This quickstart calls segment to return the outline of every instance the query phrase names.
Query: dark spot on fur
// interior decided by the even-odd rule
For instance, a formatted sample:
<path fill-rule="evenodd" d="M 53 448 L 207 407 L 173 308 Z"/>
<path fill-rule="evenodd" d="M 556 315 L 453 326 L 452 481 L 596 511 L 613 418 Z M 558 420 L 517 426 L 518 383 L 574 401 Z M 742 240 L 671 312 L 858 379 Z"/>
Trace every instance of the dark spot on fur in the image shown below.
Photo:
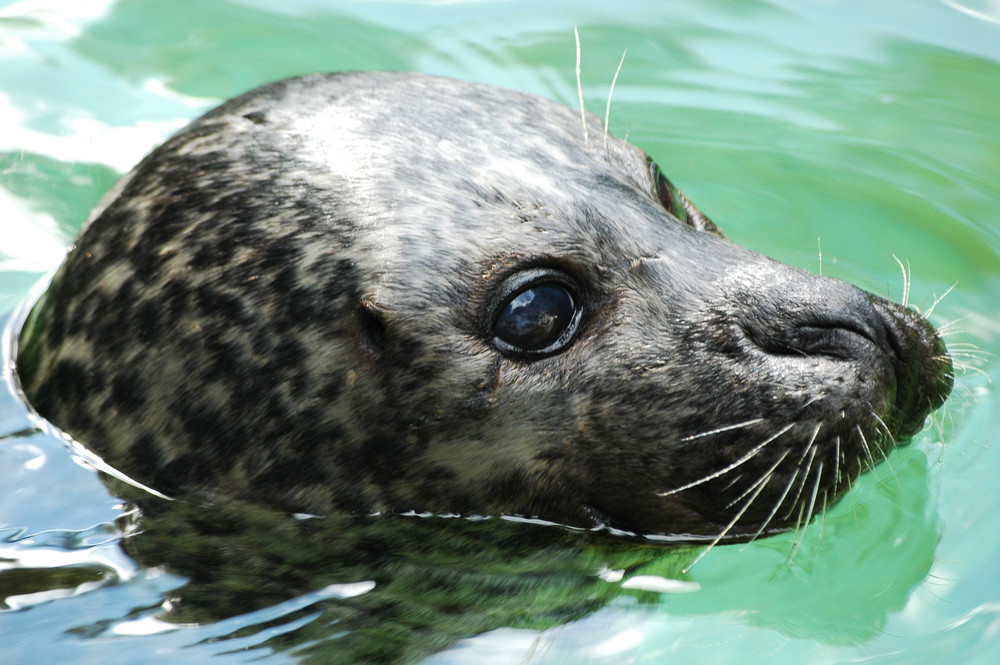
<path fill-rule="evenodd" d="M 124 372 L 115 376 L 112 381 L 108 406 L 124 415 L 133 414 L 145 404 L 145 387 L 142 376 L 133 370 L 125 370 Z"/>
<path fill-rule="evenodd" d="M 179 279 L 170 279 L 161 286 L 161 294 L 162 312 L 166 319 L 170 321 L 176 321 L 182 319 L 188 311 L 190 301 L 192 294 L 191 286 L 185 282 Z"/>
<path fill-rule="evenodd" d="M 265 113 L 258 111 L 257 111 L 244 114 L 243 117 L 248 120 L 255 124 L 259 125 L 266 124 L 267 120 Z"/>
<path fill-rule="evenodd" d="M 93 391 L 96 387 L 95 372 L 83 363 L 71 360 L 60 360 L 52 374 L 54 376 L 42 386 L 41 391 L 52 396 L 57 399 L 66 399 L 67 402 L 74 401 L 83 395 Z"/>
<path fill-rule="evenodd" d="M 127 470 L 138 478 L 152 478 L 157 476 L 164 463 L 163 451 L 156 436 L 150 432 L 142 432 L 137 436 L 128 450 L 126 457 Z"/>
<path fill-rule="evenodd" d="M 240 351 L 239 345 L 235 342 L 227 339 L 217 331 L 213 331 L 210 335 L 202 335 L 201 341 L 207 352 L 207 362 L 203 375 L 206 381 L 239 379 L 249 369 L 246 365 L 246 359 Z M 192 344 L 199 343 L 192 340 Z"/>
<path fill-rule="evenodd" d="M 148 299 L 137 304 L 132 311 L 132 326 L 139 338 L 151 346 L 156 346 L 164 334 L 164 324 L 162 318 L 162 305 L 154 299 Z"/>
<path fill-rule="evenodd" d="M 239 326 L 246 323 L 248 318 L 245 313 L 245 308 L 242 300 L 234 294 L 227 293 L 209 284 L 201 284 L 196 289 L 194 295 L 196 303 L 204 317 L 222 317 L 230 325 Z"/>
<path fill-rule="evenodd" d="M 245 415 L 238 412 L 225 412 L 209 406 L 193 403 L 190 396 L 178 396 L 171 405 L 171 410 L 175 417 L 176 422 L 180 423 L 185 433 L 197 446 L 197 450 L 189 455 L 201 465 L 207 478 L 213 474 L 224 474 L 230 472 L 247 447 L 249 433 L 239 425 L 239 419 Z M 251 403 L 246 407 L 253 408 Z"/>
<path fill-rule="evenodd" d="M 330 372 L 326 374 L 326 380 L 317 392 L 317 397 L 326 402 L 334 402 L 340 397 L 344 389 L 345 378 L 341 372 Z"/>

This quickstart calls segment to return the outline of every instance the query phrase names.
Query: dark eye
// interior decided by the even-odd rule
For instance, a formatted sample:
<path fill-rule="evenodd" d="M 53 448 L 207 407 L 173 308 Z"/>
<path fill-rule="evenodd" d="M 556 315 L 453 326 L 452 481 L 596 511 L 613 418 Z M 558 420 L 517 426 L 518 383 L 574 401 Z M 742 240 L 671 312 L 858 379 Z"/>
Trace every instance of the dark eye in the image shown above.
<path fill-rule="evenodd" d="M 549 271 L 530 271 L 518 276 L 509 289 L 510 293 L 500 310 L 493 327 L 494 343 L 500 350 L 508 353 L 530 357 L 541 357 L 560 352 L 571 343 L 578 327 L 581 312 L 570 289 L 569 285 L 555 279 Z"/>

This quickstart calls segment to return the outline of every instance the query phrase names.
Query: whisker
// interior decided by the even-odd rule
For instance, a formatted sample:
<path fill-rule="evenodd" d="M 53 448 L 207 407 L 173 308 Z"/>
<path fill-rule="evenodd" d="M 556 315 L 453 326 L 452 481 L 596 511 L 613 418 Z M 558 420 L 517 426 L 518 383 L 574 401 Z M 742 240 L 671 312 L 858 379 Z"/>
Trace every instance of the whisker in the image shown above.
<path fill-rule="evenodd" d="M 970 333 L 967 329 L 961 328 L 956 328 L 944 329 L 942 333 L 943 326 L 938 326 L 937 330 L 938 336 L 944 339 L 959 336 L 966 336 Z M 952 344 L 949 343 L 949 349 Z M 954 322 L 958 324 L 958 321 Z"/>
<path fill-rule="evenodd" d="M 790 564 L 793 560 L 800 546 L 801 542 L 799 535 L 802 528 L 802 519 L 804 507 L 805 506 L 799 505 L 799 514 L 796 520 L 793 532 L 794 535 L 791 549 L 788 557 L 786 560 L 786 565 Z"/>
<path fill-rule="evenodd" d="M 710 481 L 723 475 L 742 465 L 760 453 L 764 447 L 790 430 L 795 425 L 793 423 L 786 426 L 776 433 L 751 450 L 745 455 L 727 467 L 695 481 L 674 489 L 662 492 L 656 492 L 657 496 L 665 497 L 670 496 Z"/>
<path fill-rule="evenodd" d="M 814 457 L 816 450 L 815 442 L 818 436 L 818 435 L 823 423 L 819 423 L 814 429 L 810 439 L 804 444 L 803 451 L 797 463 L 797 465 L 801 467 L 807 456 L 811 454 Z M 808 474 L 811 465 L 811 461 L 806 467 L 806 473 Z"/>
<path fill-rule="evenodd" d="M 834 461 L 835 465 L 834 476 L 834 487 L 839 488 L 842 482 L 841 465 L 844 460 L 843 456 L 843 452 L 840 445 L 841 441 L 839 436 L 836 436 L 834 443 Z"/>
<path fill-rule="evenodd" d="M 940 296 L 934 300 L 934 301 L 927 310 L 928 311 L 922 313 L 922 315 L 925 319 L 929 319 L 935 309 L 939 303 L 953 291 L 957 286 L 959 282 L 956 281 Z"/>
<path fill-rule="evenodd" d="M 685 442 L 704 437 L 751 426 L 764 421 L 763 417 L 739 423 L 722 427 L 697 434 L 684 437 L 679 441 Z"/>
<path fill-rule="evenodd" d="M 628 51 L 627 46 L 624 50 L 621 58 L 613 78 L 609 91 L 606 107 L 604 126 L 604 148 L 606 154 L 608 150 L 610 117 L 610 113 L 614 91 Z"/>
<path fill-rule="evenodd" d="M 816 480 L 814 484 L 808 505 L 806 516 L 805 525 L 809 524 L 813 516 L 816 504 L 816 500 L 821 486 L 822 477 L 824 466 L 823 460 L 819 462 L 816 474 Z"/>
<path fill-rule="evenodd" d="M 964 333 L 966 331 L 959 331 L 953 330 L 954 326 L 968 319 L 972 315 L 966 315 L 937 326 L 937 329 L 939 336 L 944 336 L 960 332 Z"/>
<path fill-rule="evenodd" d="M 949 345 L 949 349 L 954 348 L 965 348 L 977 350 L 981 350 L 981 347 L 977 344 L 970 342 L 954 342 Z"/>
<path fill-rule="evenodd" d="M 803 471 L 796 493 L 784 517 L 787 521 L 796 505 L 798 505 L 806 482 L 811 469 L 811 466 L 816 454 L 817 448 L 814 444 L 815 438 L 812 438 L 806 445 L 797 463 L 799 471 Z M 805 459 L 809 455 L 809 461 L 804 470 L 802 468 L 802 464 Z M 814 436 L 819 432 L 816 429 Z"/>
<path fill-rule="evenodd" d="M 574 32 L 576 48 L 576 58 L 575 71 L 582 129 L 586 149 L 590 150 L 589 138 L 589 134 L 586 121 L 586 113 L 582 83 L 582 75 L 581 71 L 582 61 L 582 52 L 580 36 L 577 26 L 574 26 Z"/>
<path fill-rule="evenodd" d="M 889 427 L 881 417 L 873 410 L 870 413 L 870 414 L 876 422 L 876 427 L 881 426 L 883 432 L 886 438 L 892 438 L 892 433 Z"/>
<path fill-rule="evenodd" d="M 967 359 L 981 363 L 991 360 L 997 357 L 994 353 L 985 350 L 973 343 L 954 342 L 948 345 L 948 355 L 936 356 L 933 360 L 943 360 L 956 357 Z"/>
<path fill-rule="evenodd" d="M 817 545 L 822 545 L 825 535 L 825 520 L 827 515 L 827 511 L 829 507 L 829 494 L 827 490 L 824 490 L 822 494 L 822 498 L 820 502 L 819 519 L 819 535 L 817 541 Z"/>
<path fill-rule="evenodd" d="M 818 394 L 811 397 L 800 407 L 800 411 L 823 399 L 825 396 L 821 394 Z"/>
<path fill-rule="evenodd" d="M 911 273 L 908 259 L 905 265 L 894 253 L 892 257 L 901 269 L 903 282 L 903 291 L 900 305 L 908 308 L 911 283 Z"/>
<path fill-rule="evenodd" d="M 799 470 L 796 469 L 786 485 L 784 490 L 767 517 L 761 524 L 760 528 L 753 535 L 749 541 L 752 542 L 762 535 L 779 510 L 785 499 L 788 495 L 798 476 Z M 790 451 L 786 451 L 769 471 L 767 475 L 771 476 L 776 468 L 784 459 Z"/>
<path fill-rule="evenodd" d="M 963 363 L 953 363 L 954 367 L 963 371 L 963 373 L 967 372 L 971 372 L 979 374 L 985 378 L 990 383 L 992 383 L 992 377 L 984 370 L 976 366 Z"/>
<path fill-rule="evenodd" d="M 954 350 L 950 346 L 949 353 L 952 357 L 966 358 L 979 361 L 984 361 L 989 360 L 991 356 L 996 355 L 989 352 L 975 348 Z"/>
<path fill-rule="evenodd" d="M 725 508 L 728 509 L 740 502 L 744 498 L 754 490 L 759 484 L 768 482 L 776 469 L 788 454 L 788 449 L 779 457 L 778 461 L 762 474 L 760 478 L 749 486 L 745 491 L 726 505 Z"/>
<path fill-rule="evenodd" d="M 740 473 L 730 480 L 725 486 L 724 490 L 729 490 L 740 482 L 744 476 L 742 473 Z"/>
<path fill-rule="evenodd" d="M 807 528 L 812 519 L 814 513 L 816 501 L 821 483 L 823 468 L 822 460 L 817 468 L 816 478 L 805 513 L 805 518 L 802 524 L 801 531 L 797 529 L 790 556 L 786 563 L 791 563 L 794 557 L 804 540 Z"/>
<path fill-rule="evenodd" d="M 882 461 L 886 466 L 889 470 L 890 476 L 895 480 L 897 485 L 901 484 L 900 483 L 898 475 L 895 469 L 889 456 L 889 451 L 885 451 L 882 455 Z M 860 425 L 855 425 L 856 429 L 861 432 Z M 877 480 L 879 478 L 876 476 Z"/>
<path fill-rule="evenodd" d="M 855 428 L 859 434 L 862 447 L 865 453 L 865 457 L 862 460 L 876 479 L 879 480 L 878 474 L 875 470 L 875 466 L 876 462 L 863 431 L 858 425 Z"/>
<path fill-rule="evenodd" d="M 767 479 L 760 483 L 757 489 L 740 510 L 716 537 L 708 544 L 704 550 L 699 553 L 691 563 L 681 570 L 682 573 L 687 573 L 715 547 L 722 539 L 726 537 L 745 512 L 746 512 L 770 481 L 771 477 L 768 473 Z M 772 467 L 772 470 L 777 467 Z"/>

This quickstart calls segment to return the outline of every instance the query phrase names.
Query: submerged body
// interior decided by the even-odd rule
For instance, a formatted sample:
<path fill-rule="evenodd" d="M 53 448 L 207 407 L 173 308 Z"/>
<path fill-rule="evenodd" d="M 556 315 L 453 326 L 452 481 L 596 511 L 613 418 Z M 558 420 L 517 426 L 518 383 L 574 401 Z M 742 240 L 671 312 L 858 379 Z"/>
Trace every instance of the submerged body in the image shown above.
<path fill-rule="evenodd" d="M 360 73 L 307 76 L 262 87 L 211 111 L 157 149 L 120 183 L 93 217 L 24 325 L 16 367 L 26 396 L 37 411 L 126 474 L 166 495 L 240 498 L 293 512 L 422 511 L 474 514 L 518 513 L 576 525 L 608 524 L 649 534 L 749 537 L 794 526 L 834 500 L 898 441 L 912 436 L 951 390 L 951 364 L 935 331 L 916 313 L 848 285 L 786 266 L 731 243 L 667 181 L 642 150 L 606 135 L 598 121 L 541 98 L 492 87 L 415 74 Z"/>

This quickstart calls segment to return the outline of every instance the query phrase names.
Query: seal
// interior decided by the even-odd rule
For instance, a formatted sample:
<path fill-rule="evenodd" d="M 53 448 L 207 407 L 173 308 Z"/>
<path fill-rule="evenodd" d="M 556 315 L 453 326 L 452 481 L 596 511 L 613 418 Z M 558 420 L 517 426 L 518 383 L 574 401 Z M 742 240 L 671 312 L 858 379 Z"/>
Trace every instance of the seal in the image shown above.
<path fill-rule="evenodd" d="M 494 87 L 417 74 L 368 72 L 313 75 L 268 84 L 213 109 L 158 148 L 121 181 L 95 212 L 21 330 L 16 366 L 25 395 L 39 413 L 125 474 L 169 496 L 248 501 L 281 510 L 317 514 L 376 511 L 530 515 L 561 523 L 694 538 L 748 538 L 798 526 L 838 498 L 861 472 L 920 430 L 928 413 L 943 403 L 952 385 L 952 366 L 940 338 L 919 314 L 848 285 L 775 262 L 728 241 L 639 148 L 607 135 L 599 120 L 538 97 Z"/>

